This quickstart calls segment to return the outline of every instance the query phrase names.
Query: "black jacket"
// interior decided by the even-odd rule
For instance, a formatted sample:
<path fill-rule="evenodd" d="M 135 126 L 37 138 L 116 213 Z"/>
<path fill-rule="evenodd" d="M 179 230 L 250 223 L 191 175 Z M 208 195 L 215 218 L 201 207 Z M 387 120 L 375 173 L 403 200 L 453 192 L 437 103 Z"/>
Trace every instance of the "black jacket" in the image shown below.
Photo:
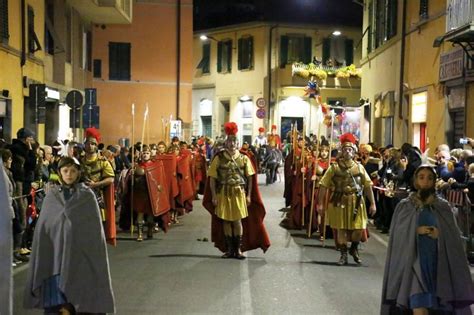
<path fill-rule="evenodd" d="M 12 153 L 12 160 L 11 172 L 12 170 L 14 180 L 18 182 L 30 182 L 34 181 L 34 177 L 36 165 L 36 155 L 34 151 L 29 149 L 25 143 L 18 139 L 13 139 L 12 143 L 9 148 Z"/>

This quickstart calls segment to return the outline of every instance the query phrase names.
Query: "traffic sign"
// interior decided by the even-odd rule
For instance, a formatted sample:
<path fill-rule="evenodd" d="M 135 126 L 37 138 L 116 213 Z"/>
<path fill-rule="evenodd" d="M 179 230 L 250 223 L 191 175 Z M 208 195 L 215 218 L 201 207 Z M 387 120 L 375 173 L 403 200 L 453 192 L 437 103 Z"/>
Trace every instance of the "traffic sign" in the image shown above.
<path fill-rule="evenodd" d="M 73 109 L 79 109 L 83 104 L 83 98 L 82 94 L 79 91 L 75 90 L 71 90 L 66 96 L 66 104 Z"/>
<path fill-rule="evenodd" d="M 265 118 L 266 114 L 266 110 L 262 108 L 261 108 L 257 110 L 256 113 L 257 118 L 261 119 Z"/>
<path fill-rule="evenodd" d="M 258 98 L 256 101 L 256 106 L 260 108 L 264 108 L 266 106 L 266 102 L 264 98 Z"/>

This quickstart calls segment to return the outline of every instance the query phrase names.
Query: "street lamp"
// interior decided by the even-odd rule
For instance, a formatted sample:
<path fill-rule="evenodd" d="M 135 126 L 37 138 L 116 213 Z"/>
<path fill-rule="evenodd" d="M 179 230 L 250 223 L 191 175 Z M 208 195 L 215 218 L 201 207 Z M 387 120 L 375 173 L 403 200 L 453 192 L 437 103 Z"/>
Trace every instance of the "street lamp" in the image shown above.
<path fill-rule="evenodd" d="M 211 36 L 205 35 L 204 34 L 200 36 L 200 39 L 203 41 L 209 40 L 207 39 L 213 40 L 217 42 L 218 40 Z"/>
<path fill-rule="evenodd" d="M 341 31 L 337 30 L 336 30 L 331 34 L 335 36 L 340 36 L 342 34 Z"/>

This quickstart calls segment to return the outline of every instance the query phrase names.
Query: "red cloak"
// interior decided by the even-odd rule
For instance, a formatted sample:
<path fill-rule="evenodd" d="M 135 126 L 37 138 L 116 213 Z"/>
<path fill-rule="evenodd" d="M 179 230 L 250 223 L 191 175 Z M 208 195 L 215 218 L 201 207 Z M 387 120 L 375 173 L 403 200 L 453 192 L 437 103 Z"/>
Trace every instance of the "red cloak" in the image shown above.
<path fill-rule="evenodd" d="M 115 191 L 114 184 L 112 183 L 106 187 L 105 186 L 104 192 L 104 196 L 106 208 L 105 210 L 106 214 L 105 213 L 106 218 L 105 225 L 105 234 L 107 242 L 108 243 L 116 247 L 116 230 L 115 207 Z"/>
<path fill-rule="evenodd" d="M 261 248 L 265 253 L 270 245 L 269 237 L 263 222 L 266 213 L 258 187 L 257 178 L 257 174 L 251 176 L 252 184 L 251 203 L 248 207 L 249 216 L 242 220 L 243 229 L 243 233 L 241 250 L 246 251 Z M 223 229 L 223 220 L 217 217 L 214 210 L 215 208 L 212 202 L 212 196 L 209 183 L 211 179 L 208 177 L 207 179 L 203 202 L 203 206 L 208 210 L 212 217 L 211 230 L 211 240 L 220 251 L 226 252 L 226 247 Z"/>
<path fill-rule="evenodd" d="M 176 155 L 172 154 L 162 154 L 156 156 L 156 160 L 163 162 L 164 168 L 164 172 L 169 190 L 169 200 L 171 209 L 176 209 L 175 199 L 179 193 L 179 188 L 177 178 L 177 159 Z"/>
<path fill-rule="evenodd" d="M 177 199 L 178 203 L 179 210 L 183 211 L 188 212 L 192 211 L 192 201 L 194 200 L 195 194 L 193 179 L 191 152 L 187 150 L 182 150 L 181 154 L 178 158 L 177 167 L 178 178 L 179 194 Z"/>

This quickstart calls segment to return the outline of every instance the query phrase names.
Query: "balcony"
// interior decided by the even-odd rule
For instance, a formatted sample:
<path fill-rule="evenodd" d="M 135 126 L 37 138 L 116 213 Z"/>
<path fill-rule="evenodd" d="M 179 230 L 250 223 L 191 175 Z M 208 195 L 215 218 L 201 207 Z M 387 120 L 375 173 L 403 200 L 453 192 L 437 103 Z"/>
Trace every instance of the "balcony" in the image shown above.
<path fill-rule="evenodd" d="M 327 74 L 325 78 L 316 76 L 314 77 L 318 82 L 320 88 L 333 88 L 356 89 L 360 89 L 361 85 L 360 73 L 360 69 L 357 69 L 358 77 L 352 75 L 345 78 L 339 77 L 335 74 L 340 70 L 343 70 L 344 67 L 331 67 L 321 66 L 316 69 L 323 71 Z M 296 74 L 295 68 L 302 68 L 307 71 L 308 65 L 294 65 L 287 65 L 283 68 L 277 69 L 278 73 L 279 87 L 298 86 L 303 87 L 307 86 L 308 82 L 312 75 L 310 74 L 306 75 Z"/>
<path fill-rule="evenodd" d="M 83 18 L 97 24 L 132 24 L 132 16 L 133 0 L 68 0 L 74 9 L 76 9 Z"/>
<path fill-rule="evenodd" d="M 446 27 L 446 31 L 445 40 L 449 41 L 460 42 L 472 42 L 474 38 L 474 0 L 449 0 L 447 8 Z"/>

